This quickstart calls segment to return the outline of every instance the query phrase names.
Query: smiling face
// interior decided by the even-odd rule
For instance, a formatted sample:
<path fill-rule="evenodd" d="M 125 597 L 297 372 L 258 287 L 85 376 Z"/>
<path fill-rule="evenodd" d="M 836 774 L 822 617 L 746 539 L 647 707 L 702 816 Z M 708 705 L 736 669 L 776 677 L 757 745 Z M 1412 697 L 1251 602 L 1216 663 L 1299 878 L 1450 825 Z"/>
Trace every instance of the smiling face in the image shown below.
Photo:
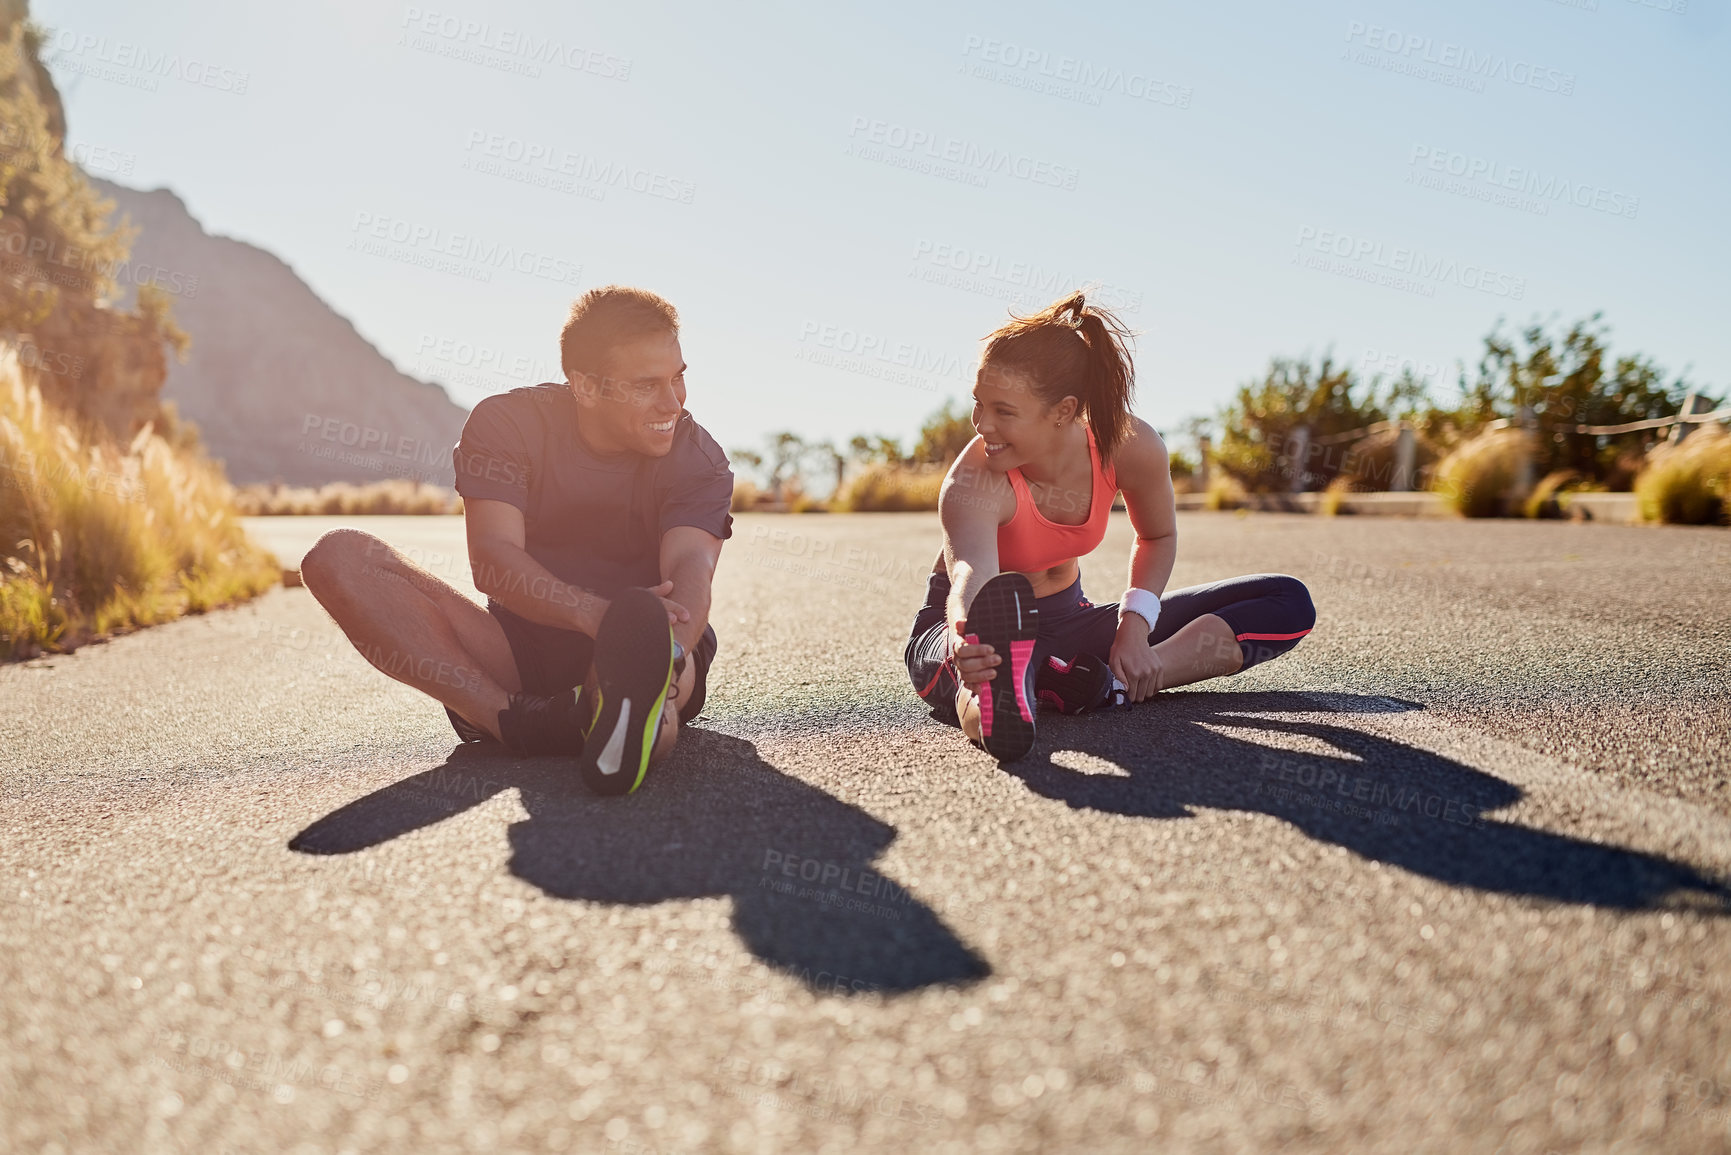
<path fill-rule="evenodd" d="M 973 391 L 972 423 L 983 440 L 989 468 L 998 473 L 1053 457 L 1062 443 L 1061 424 L 1074 418 L 1079 400 L 1069 395 L 1050 405 L 1036 391 L 1033 378 L 1025 373 L 1001 370 L 988 363 L 980 368 Z"/>
<path fill-rule="evenodd" d="M 675 428 L 686 404 L 685 364 L 678 339 L 671 331 L 632 338 L 612 346 L 605 359 L 605 371 L 574 380 L 571 389 L 583 411 L 580 418 L 583 437 L 599 453 L 633 452 L 652 457 L 665 456 L 672 448 Z"/>

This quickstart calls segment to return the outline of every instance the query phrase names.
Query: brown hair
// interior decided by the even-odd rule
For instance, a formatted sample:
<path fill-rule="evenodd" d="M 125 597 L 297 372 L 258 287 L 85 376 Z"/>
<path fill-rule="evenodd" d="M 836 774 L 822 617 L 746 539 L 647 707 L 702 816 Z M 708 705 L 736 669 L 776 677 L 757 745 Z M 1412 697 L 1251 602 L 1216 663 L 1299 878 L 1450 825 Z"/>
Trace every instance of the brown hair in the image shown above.
<path fill-rule="evenodd" d="M 665 332 L 677 337 L 679 326 L 677 312 L 673 305 L 658 295 L 647 290 L 626 286 L 610 285 L 587 291 L 573 304 L 560 338 L 561 365 L 569 380 L 574 382 L 585 376 L 600 372 L 607 354 L 615 345 L 637 338 Z"/>
<path fill-rule="evenodd" d="M 1087 421 L 1102 460 L 1108 460 L 1129 435 L 1131 424 L 1130 406 L 1134 390 L 1134 367 L 1129 349 L 1133 341 L 1132 333 L 1110 310 L 1086 303 L 1083 291 L 1078 291 L 1030 316 L 1012 315 L 1012 320 L 988 336 L 980 372 L 1019 373 L 1031 378 L 1035 395 L 1049 406 L 1072 394 L 1080 400 L 1079 415 Z"/>

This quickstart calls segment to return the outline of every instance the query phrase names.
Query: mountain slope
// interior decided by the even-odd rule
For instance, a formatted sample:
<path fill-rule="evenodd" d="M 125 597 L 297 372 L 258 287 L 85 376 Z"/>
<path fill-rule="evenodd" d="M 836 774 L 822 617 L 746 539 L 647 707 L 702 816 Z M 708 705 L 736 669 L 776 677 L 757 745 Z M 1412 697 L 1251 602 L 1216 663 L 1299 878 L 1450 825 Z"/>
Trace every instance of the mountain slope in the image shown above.
<path fill-rule="evenodd" d="M 467 414 L 437 386 L 403 375 L 278 257 L 251 244 L 206 233 L 175 194 L 165 189 L 145 192 L 94 179 L 93 183 L 139 230 L 122 284 L 158 283 L 171 294 L 175 319 L 193 338 L 187 364 L 170 363 L 164 398 L 175 403 L 181 415 L 198 423 L 211 456 L 224 460 L 230 479 L 237 483 L 274 480 L 303 485 L 406 477 L 448 486 L 452 483 L 451 451 Z"/>

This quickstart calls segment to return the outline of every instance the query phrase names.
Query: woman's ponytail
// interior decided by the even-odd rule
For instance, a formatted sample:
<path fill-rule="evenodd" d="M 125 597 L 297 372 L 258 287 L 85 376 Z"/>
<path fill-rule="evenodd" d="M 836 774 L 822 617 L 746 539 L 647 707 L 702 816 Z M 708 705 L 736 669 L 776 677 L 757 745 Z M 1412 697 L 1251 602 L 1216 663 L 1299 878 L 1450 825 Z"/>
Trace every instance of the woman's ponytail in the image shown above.
<path fill-rule="evenodd" d="M 1030 316 L 1017 316 L 988 337 L 981 368 L 1031 376 L 1037 394 L 1050 406 L 1072 394 L 1080 400 L 1080 415 L 1087 421 L 1102 459 L 1107 461 L 1129 436 L 1134 385 L 1131 331 L 1108 309 L 1087 303 L 1084 292 L 1077 291 Z"/>

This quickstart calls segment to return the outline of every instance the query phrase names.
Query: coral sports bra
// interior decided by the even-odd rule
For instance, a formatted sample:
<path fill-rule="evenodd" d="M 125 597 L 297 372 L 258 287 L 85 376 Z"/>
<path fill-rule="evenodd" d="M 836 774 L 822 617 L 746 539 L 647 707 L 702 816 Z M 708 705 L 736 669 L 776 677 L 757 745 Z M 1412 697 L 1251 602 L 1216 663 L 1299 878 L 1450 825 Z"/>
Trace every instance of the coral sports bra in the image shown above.
<path fill-rule="evenodd" d="M 1087 429 L 1088 443 L 1093 470 L 1088 519 L 1078 526 L 1053 523 L 1039 512 L 1020 468 L 1010 469 L 1007 474 L 1016 498 L 1016 510 L 1011 520 L 999 527 L 997 540 L 1000 572 L 1036 573 L 1088 554 L 1101 543 L 1105 534 L 1111 509 L 1118 490 L 1114 467 L 1102 465 L 1092 431 Z"/>

